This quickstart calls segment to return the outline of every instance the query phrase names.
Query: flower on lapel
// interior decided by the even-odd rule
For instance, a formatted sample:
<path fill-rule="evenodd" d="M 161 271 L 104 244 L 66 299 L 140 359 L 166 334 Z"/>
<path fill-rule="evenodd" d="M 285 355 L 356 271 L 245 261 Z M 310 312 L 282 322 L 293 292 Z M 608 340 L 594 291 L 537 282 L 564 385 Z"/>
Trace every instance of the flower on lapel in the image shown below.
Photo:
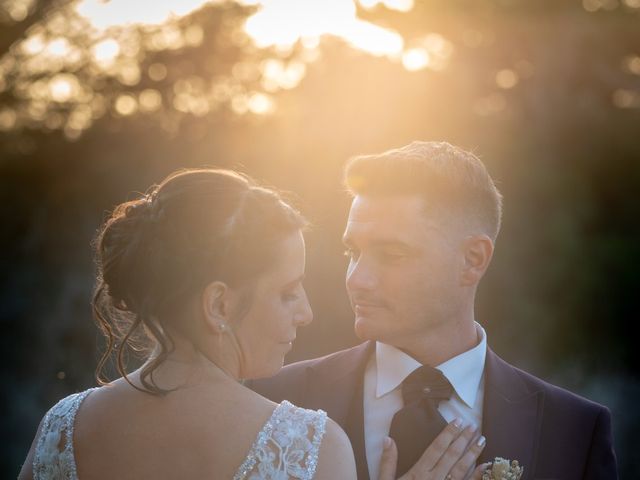
<path fill-rule="evenodd" d="M 484 471 L 482 476 L 482 480 L 519 480 L 522 476 L 525 467 L 520 466 L 518 460 L 510 460 L 499 457 L 496 457 Z"/>

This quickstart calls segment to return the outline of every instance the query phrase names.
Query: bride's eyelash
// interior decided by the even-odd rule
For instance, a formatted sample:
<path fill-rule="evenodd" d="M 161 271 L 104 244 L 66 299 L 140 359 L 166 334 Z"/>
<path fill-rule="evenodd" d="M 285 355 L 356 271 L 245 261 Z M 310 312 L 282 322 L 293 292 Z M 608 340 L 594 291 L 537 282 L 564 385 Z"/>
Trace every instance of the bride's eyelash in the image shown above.
<path fill-rule="evenodd" d="M 282 293 L 281 297 L 283 301 L 294 301 L 298 299 L 299 297 L 299 295 L 295 293 L 287 292 L 283 293 Z"/>

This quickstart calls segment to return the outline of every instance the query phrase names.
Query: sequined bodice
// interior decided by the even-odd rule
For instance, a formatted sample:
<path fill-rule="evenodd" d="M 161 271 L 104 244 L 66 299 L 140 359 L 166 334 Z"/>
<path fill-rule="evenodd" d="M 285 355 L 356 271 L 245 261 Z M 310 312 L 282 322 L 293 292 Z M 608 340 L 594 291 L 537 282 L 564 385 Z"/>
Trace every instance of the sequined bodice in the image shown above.
<path fill-rule="evenodd" d="M 258 434 L 247 456 L 232 480 L 310 480 L 314 477 L 317 465 L 319 448 L 324 434 L 327 416 L 323 410 L 316 411 L 299 408 L 284 400 L 275 409 Z M 68 396 L 56 404 L 45 416 L 36 445 L 33 466 L 33 480 L 78 480 L 74 458 L 73 437 L 75 417 L 80 404 L 93 389 Z"/>

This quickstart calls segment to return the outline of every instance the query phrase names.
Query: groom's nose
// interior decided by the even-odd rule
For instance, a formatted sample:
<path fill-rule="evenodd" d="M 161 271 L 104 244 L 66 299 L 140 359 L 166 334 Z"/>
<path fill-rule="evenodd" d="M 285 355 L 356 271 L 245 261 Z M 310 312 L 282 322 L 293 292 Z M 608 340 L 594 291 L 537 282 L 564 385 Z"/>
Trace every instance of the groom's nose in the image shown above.
<path fill-rule="evenodd" d="M 377 281 L 377 277 L 373 267 L 362 254 L 360 257 L 356 260 L 352 260 L 349 264 L 346 275 L 346 287 L 348 292 L 367 291 L 372 290 L 376 287 Z"/>

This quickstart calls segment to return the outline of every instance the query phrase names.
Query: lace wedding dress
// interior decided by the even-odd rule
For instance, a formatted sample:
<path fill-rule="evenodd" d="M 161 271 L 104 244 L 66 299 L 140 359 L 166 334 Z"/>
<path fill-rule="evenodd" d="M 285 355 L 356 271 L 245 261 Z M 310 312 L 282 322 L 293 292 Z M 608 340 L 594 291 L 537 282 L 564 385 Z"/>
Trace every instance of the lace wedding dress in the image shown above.
<path fill-rule="evenodd" d="M 321 410 L 316 411 L 299 408 L 284 400 L 276 407 L 271 416 L 259 432 L 256 439 L 247 456 L 232 480 L 287 480 L 291 479 L 310 480 L 315 476 L 320 445 L 325 429 L 327 414 Z M 71 395 L 58 402 L 45 416 L 40 434 L 37 440 L 33 464 L 33 480 L 78 480 L 74 457 L 73 434 L 76 413 L 82 402 L 94 388 L 83 392 Z"/>

